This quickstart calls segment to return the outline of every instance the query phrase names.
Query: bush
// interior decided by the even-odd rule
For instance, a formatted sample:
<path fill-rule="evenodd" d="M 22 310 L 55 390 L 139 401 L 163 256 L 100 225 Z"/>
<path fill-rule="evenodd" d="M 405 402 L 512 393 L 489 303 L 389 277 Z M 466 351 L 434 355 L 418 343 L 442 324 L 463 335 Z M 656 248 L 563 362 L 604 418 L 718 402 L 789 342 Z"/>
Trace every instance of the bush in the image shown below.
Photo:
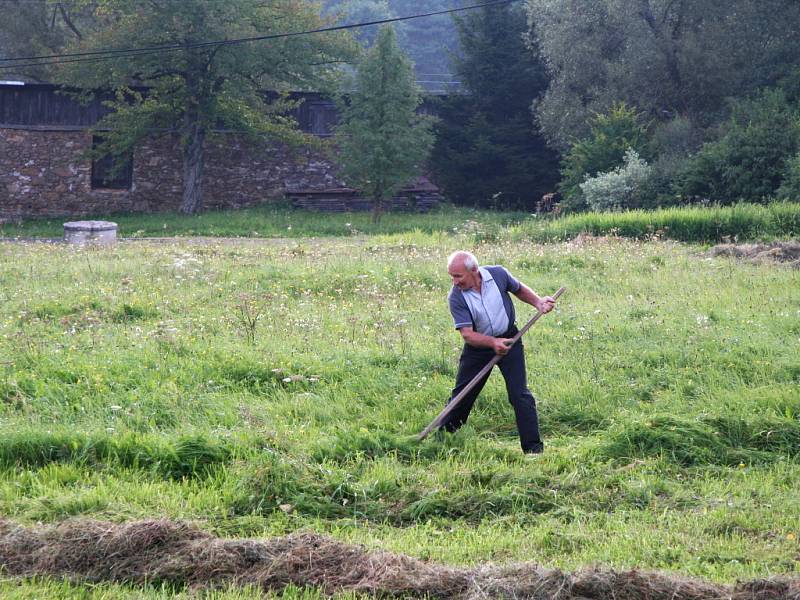
<path fill-rule="evenodd" d="M 654 128 L 649 146 L 650 154 L 653 158 L 650 163 L 651 173 L 642 190 L 640 208 L 649 209 L 673 206 L 683 204 L 682 197 L 674 192 L 674 184 L 680 173 L 684 171 L 691 156 L 702 145 L 702 133 L 690 119 L 679 116 L 668 121 L 659 124 Z"/>
<path fill-rule="evenodd" d="M 784 176 L 789 158 L 797 154 L 800 144 L 800 117 L 797 110 L 789 104 L 783 91 L 776 89 L 762 91 L 756 98 L 740 101 L 734 105 L 732 117 L 724 127 L 724 132 L 720 139 L 705 144 L 686 166 L 676 183 L 676 191 L 687 197 L 700 197 L 724 204 L 730 204 L 738 200 L 761 201 L 774 197 Z"/>
<path fill-rule="evenodd" d="M 587 177 L 584 183 L 580 184 L 580 188 L 589 207 L 594 211 L 615 210 L 626 208 L 632 208 L 642 205 L 641 194 L 652 170 L 645 160 L 641 159 L 635 150 L 630 149 L 625 153 L 624 164 L 606 173 L 599 174 L 595 177 Z"/>
<path fill-rule="evenodd" d="M 580 185 L 587 179 L 608 171 L 622 164 L 627 151 L 631 148 L 641 155 L 646 153 L 647 139 L 647 127 L 641 124 L 641 115 L 624 103 L 613 104 L 608 114 L 597 114 L 591 122 L 591 133 L 589 137 L 575 143 L 566 155 L 562 164 L 562 180 L 558 188 L 563 196 L 562 206 L 569 210 L 583 210 L 588 207 Z"/>
<path fill-rule="evenodd" d="M 788 161 L 783 180 L 777 194 L 778 198 L 785 200 L 794 201 L 800 200 L 800 152 Z"/>

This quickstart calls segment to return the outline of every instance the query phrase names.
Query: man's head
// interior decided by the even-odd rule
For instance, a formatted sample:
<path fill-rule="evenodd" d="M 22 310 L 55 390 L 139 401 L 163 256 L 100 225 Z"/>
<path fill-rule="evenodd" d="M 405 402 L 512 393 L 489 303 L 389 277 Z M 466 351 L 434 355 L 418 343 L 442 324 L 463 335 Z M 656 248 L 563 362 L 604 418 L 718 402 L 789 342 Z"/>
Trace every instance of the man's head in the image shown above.
<path fill-rule="evenodd" d="M 451 254 L 448 258 L 448 272 L 452 280 L 453 284 L 463 290 L 475 288 L 480 281 L 480 277 L 478 269 L 478 262 L 474 255 L 465 251 L 458 251 Z"/>

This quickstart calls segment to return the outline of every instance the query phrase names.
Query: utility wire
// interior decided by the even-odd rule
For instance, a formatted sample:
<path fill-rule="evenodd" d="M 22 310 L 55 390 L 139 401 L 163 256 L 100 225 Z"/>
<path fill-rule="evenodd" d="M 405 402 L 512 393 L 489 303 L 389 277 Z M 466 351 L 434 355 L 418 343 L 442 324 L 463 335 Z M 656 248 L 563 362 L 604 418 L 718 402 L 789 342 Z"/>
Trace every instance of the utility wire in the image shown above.
<path fill-rule="evenodd" d="M 131 57 L 168 51 L 175 51 L 237 44 L 258 41 L 269 40 L 351 29 L 416 19 L 433 16 L 460 12 L 482 8 L 509 4 L 518 0 L 492 0 L 488 2 L 457 8 L 384 19 L 366 22 L 342 25 L 295 32 L 290 32 L 225 40 L 220 40 L 187 44 L 168 44 L 156 46 L 110 50 L 99 50 L 71 53 L 10 58 L 0 58 L 0 63 L 37 60 L 41 62 L 24 63 L 11 65 L 7 64 L 0 64 L 0 70 L 28 67 L 79 62 L 93 62 L 121 57 Z"/>

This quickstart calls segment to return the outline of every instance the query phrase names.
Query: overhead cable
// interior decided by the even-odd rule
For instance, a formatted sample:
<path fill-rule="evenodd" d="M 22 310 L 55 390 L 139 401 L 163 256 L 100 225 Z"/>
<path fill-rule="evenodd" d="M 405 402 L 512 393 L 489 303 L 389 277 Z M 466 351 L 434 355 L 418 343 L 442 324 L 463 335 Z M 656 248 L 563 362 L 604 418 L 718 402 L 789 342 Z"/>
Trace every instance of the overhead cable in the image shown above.
<path fill-rule="evenodd" d="M 155 53 L 240 44 L 258 41 L 270 40 L 365 27 L 460 12 L 482 8 L 509 4 L 518 0 L 490 0 L 492 1 L 457 8 L 351 24 L 340 25 L 296 32 L 288 32 L 232 39 L 180 44 L 176 43 L 145 47 L 120 49 L 96 50 L 71 53 L 9 58 L 0 58 L 0 69 L 20 69 L 18 68 L 79 62 L 92 62 L 123 57 L 133 57 Z M 19 63 L 19 61 L 34 61 L 38 62 Z M 15 62 L 19 64 L 1 64 Z"/>

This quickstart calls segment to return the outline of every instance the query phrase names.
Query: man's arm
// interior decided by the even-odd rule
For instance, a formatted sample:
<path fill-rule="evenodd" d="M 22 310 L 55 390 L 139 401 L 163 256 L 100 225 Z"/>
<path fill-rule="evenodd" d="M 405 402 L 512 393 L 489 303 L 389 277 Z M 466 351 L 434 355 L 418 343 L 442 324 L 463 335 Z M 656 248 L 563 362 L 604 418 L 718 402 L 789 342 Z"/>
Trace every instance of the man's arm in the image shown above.
<path fill-rule="evenodd" d="M 520 287 L 517 291 L 512 293 L 522 301 L 528 303 L 541 312 L 544 313 L 551 311 L 555 304 L 555 300 L 551 296 L 541 297 L 536 294 L 533 290 L 524 284 L 520 283 Z"/>
<path fill-rule="evenodd" d="M 482 348 L 489 348 L 495 351 L 496 354 L 503 355 L 507 354 L 512 341 L 507 338 L 498 338 L 478 333 L 474 331 L 472 327 L 462 327 L 459 330 L 465 342 L 470 346 Z"/>

